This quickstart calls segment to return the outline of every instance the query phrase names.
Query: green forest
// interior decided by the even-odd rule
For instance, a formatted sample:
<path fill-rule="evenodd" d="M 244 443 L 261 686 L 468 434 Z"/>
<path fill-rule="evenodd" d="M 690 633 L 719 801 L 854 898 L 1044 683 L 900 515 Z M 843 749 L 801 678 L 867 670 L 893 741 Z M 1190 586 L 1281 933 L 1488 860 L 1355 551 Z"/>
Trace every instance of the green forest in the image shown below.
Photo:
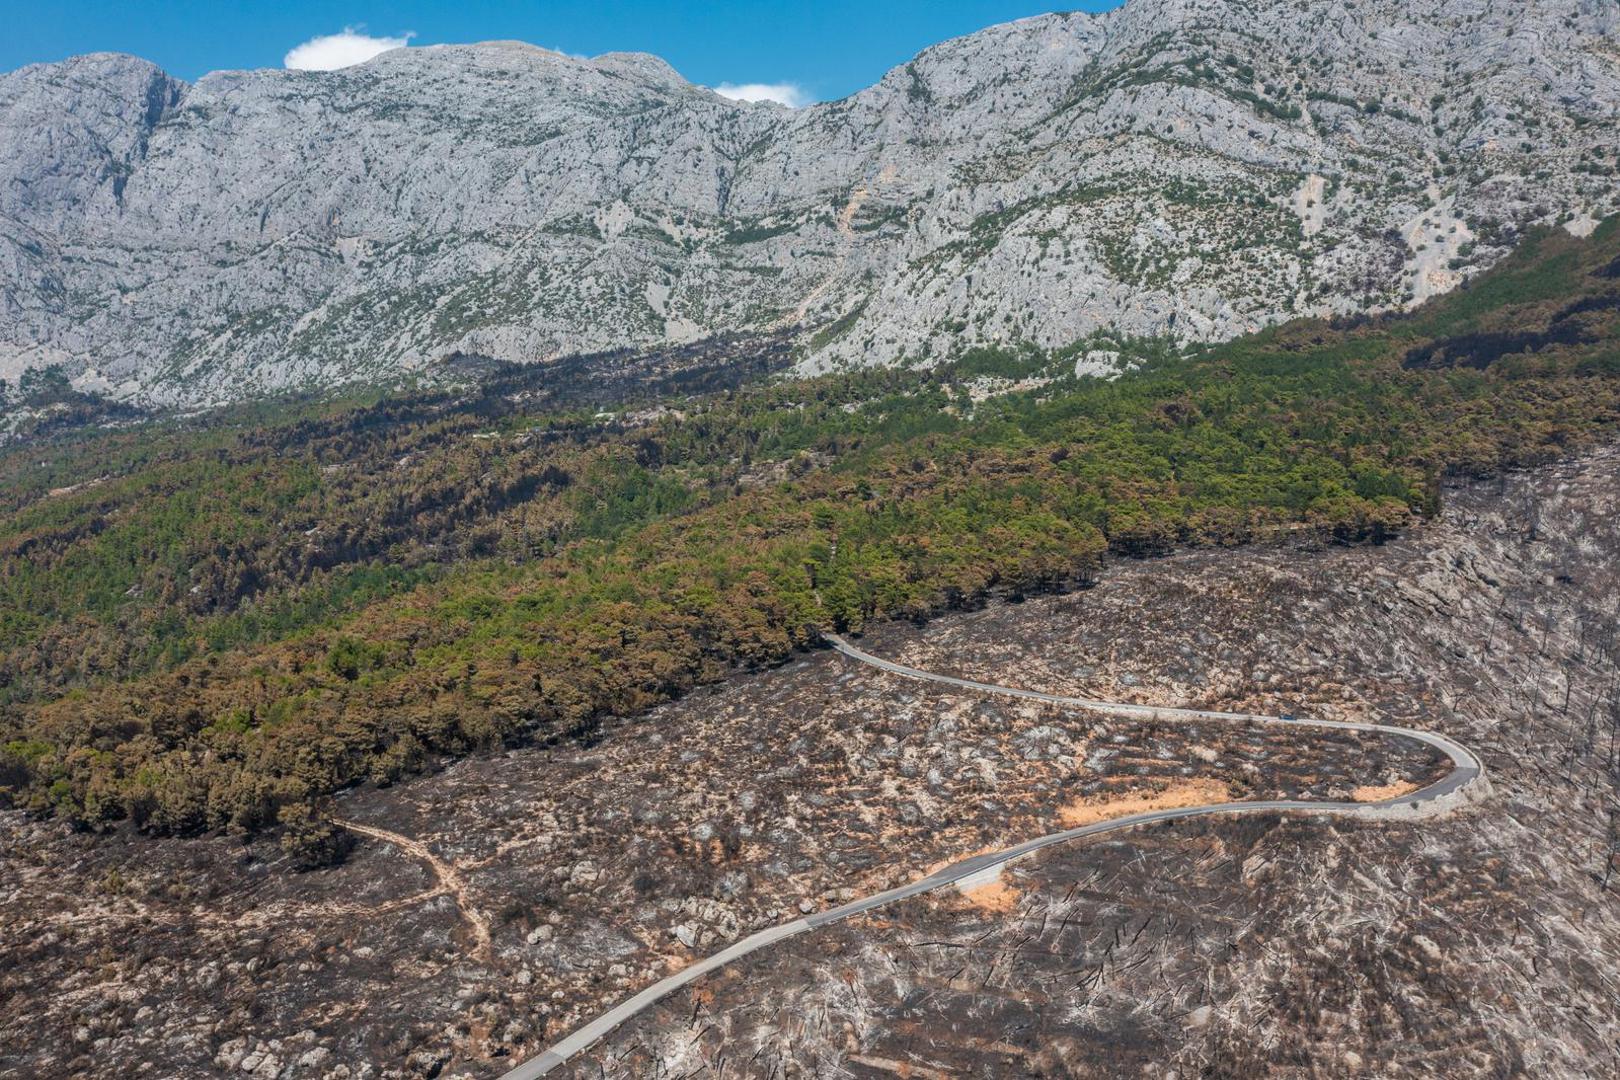
<path fill-rule="evenodd" d="M 603 716 L 632 714 L 738 670 L 777 664 L 828 632 L 1087 583 L 1113 559 L 1156 557 L 1180 548 L 1258 542 L 1381 543 L 1438 509 L 1443 478 L 1544 462 L 1614 438 L 1620 423 L 1620 224 L 1611 219 L 1586 241 L 1547 231 L 1468 287 L 1409 314 L 1339 323 L 1299 321 L 1221 346 L 1185 347 L 1161 340 L 1087 341 L 1065 350 L 975 351 L 946 364 L 791 379 L 756 368 L 733 385 L 623 391 L 617 400 L 586 403 L 521 392 L 539 373 L 504 370 L 478 384 L 236 407 L 205 417 L 42 432 L 0 450 L 0 801 L 95 828 L 125 820 L 157 833 L 281 828 L 287 849 L 313 864 L 337 850 L 323 800 L 348 784 L 392 784 L 454 756 L 532 741 L 592 738 Z M 1076 378 L 1075 357 L 1104 346 L 1133 361 L 1117 379 Z"/>

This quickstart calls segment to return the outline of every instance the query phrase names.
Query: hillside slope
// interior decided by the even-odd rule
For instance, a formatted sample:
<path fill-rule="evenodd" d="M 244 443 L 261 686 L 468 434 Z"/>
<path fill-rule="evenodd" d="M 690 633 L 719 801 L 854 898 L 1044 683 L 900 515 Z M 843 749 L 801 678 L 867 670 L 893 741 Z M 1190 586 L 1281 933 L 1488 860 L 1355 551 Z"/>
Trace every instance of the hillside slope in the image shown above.
<path fill-rule="evenodd" d="M 1177 823 L 1054 850 L 1013 868 L 998 891 L 894 906 L 734 964 L 618 1033 L 562 1076 L 621 1077 L 810 1075 L 1271 1077 L 1608 1076 L 1620 1022 L 1615 773 L 1620 460 L 1612 451 L 1487 483 L 1448 487 L 1443 515 L 1390 545 L 1304 552 L 1292 544 L 1195 553 L 1116 567 L 1095 588 L 868 634 L 867 647 L 908 661 L 1070 694 L 1413 725 L 1462 737 L 1485 757 L 1497 797 L 1450 821 L 1351 823 L 1295 816 Z M 370 1076 L 495 1077 L 667 973 L 765 926 L 924 876 L 938 863 L 1048 834 L 1077 809 L 1221 784 L 1236 798 L 1348 798 L 1356 785 L 1397 781 L 1411 761 L 1390 747 L 1231 725 L 1154 724 L 966 694 L 880 674 L 825 650 L 605 728 L 599 739 L 492 754 L 409 784 L 350 792 L 341 813 L 367 830 L 343 866 L 294 875 L 271 838 L 99 836 L 0 810 L 0 1072 L 33 1078 L 236 1075 L 301 1080 Z"/>
<path fill-rule="evenodd" d="M 152 403 L 210 404 L 258 392 L 385 379 L 461 351 L 524 363 L 581 352 L 798 327 L 805 368 L 948 355 L 980 342 L 1064 345 L 1099 329 L 1201 340 L 1228 338 L 1289 316 L 1397 307 L 1443 291 L 1501 256 L 1530 222 L 1566 222 L 1577 232 L 1617 206 L 1620 13 L 1592 0 L 1390 0 L 1300 5 L 1229 0 L 1135 0 L 1105 15 L 1054 14 L 999 26 L 931 48 L 854 97 L 798 111 L 724 101 L 648 55 L 612 54 L 585 61 L 514 42 L 398 50 L 344 72 L 226 71 L 187 86 L 134 58 L 100 54 L 0 75 L 0 378 L 57 363 L 82 386 Z"/>
<path fill-rule="evenodd" d="M 1074 353 L 978 353 L 928 372 L 887 370 L 772 381 L 603 409 L 561 407 L 525 385 L 545 373 L 514 367 L 473 393 L 433 392 L 318 406 L 243 408 L 199 422 L 59 438 L 0 453 L 0 800 L 101 828 L 126 817 L 155 832 L 285 825 L 290 848 L 320 860 L 332 835 L 312 814 L 329 793 L 365 779 L 387 784 L 453 755 L 532 740 L 590 739 L 606 716 L 630 716 L 738 668 L 776 664 L 829 631 L 1090 582 L 1107 559 L 1288 538 L 1318 543 L 1382 542 L 1437 508 L 1441 478 L 1561 458 L 1620 431 L 1620 216 L 1579 241 L 1556 229 L 1536 235 L 1474 284 L 1404 316 L 1339 327 L 1309 320 L 1184 354 L 1162 341 L 1117 342 L 1138 366 L 1114 380 L 1076 377 Z"/>

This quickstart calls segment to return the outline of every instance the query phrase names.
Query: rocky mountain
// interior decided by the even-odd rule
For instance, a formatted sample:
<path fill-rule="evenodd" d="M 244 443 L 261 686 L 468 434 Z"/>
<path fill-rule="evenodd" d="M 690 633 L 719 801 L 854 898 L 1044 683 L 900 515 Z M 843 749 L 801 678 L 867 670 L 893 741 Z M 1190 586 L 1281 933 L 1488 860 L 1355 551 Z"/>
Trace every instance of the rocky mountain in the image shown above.
<path fill-rule="evenodd" d="M 595 350 L 798 328 L 803 368 L 936 357 L 979 342 L 1064 344 L 1099 334 L 1225 338 L 1292 315 L 1386 309 L 1449 289 L 1500 257 L 1533 222 L 1583 229 L 1620 206 L 1620 9 L 1610 0 L 1135 0 L 1105 15 L 1055 14 L 1007 24 L 933 47 L 853 97 L 797 111 L 726 101 L 647 54 L 608 54 L 588 61 L 517 43 L 399 49 L 342 72 L 224 71 L 187 85 L 132 57 L 99 54 L 0 75 L 0 378 L 57 363 L 82 387 L 150 403 L 200 405 L 249 393 L 389 377 L 461 351 L 529 362 Z"/>

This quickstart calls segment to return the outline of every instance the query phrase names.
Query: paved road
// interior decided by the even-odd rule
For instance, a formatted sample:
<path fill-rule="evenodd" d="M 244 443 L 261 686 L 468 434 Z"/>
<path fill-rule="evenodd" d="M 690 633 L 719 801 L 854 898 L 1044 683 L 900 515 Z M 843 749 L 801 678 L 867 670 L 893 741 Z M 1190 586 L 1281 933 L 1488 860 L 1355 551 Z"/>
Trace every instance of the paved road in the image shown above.
<path fill-rule="evenodd" d="M 534 1080 L 552 1071 L 661 999 L 725 964 L 800 933 L 904 899 L 956 884 L 964 879 L 993 870 L 1049 846 L 1151 823 L 1205 815 L 1289 811 L 1361 815 L 1405 811 L 1416 814 L 1454 804 L 1483 782 L 1484 768 L 1474 753 L 1444 735 L 1394 726 L 1104 702 L 1002 686 L 932 673 L 875 657 L 833 634 L 825 639 L 846 657 L 894 674 L 990 694 L 1031 699 L 1067 707 L 1168 720 L 1222 720 L 1387 734 L 1422 742 L 1444 753 L 1454 766 L 1447 775 L 1424 789 L 1393 799 L 1374 802 L 1301 801 L 1285 800 L 1212 804 L 1148 812 L 1050 834 L 998 852 L 982 854 L 951 865 L 917 881 L 878 894 L 758 932 L 654 984 L 565 1037 L 542 1054 L 505 1073 L 501 1080 Z"/>

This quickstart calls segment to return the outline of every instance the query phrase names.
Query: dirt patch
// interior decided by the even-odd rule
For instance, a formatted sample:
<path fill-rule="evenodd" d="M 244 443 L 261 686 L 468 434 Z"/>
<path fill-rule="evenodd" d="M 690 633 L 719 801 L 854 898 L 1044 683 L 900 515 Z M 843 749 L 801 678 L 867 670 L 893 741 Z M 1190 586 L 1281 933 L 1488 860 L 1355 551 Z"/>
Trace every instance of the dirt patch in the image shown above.
<path fill-rule="evenodd" d="M 1164 809 L 1180 808 L 1231 801 L 1228 784 L 1212 779 L 1199 779 L 1173 784 L 1159 789 L 1093 796 L 1072 802 L 1060 808 L 1057 815 L 1066 828 L 1077 828 L 1103 821 Z"/>
<path fill-rule="evenodd" d="M 1419 790 L 1420 785 L 1405 780 L 1382 785 L 1366 785 L 1355 788 L 1352 793 L 1352 798 L 1358 802 L 1378 802 L 1398 798 Z"/>
<path fill-rule="evenodd" d="M 1022 895 L 1022 891 L 1007 882 L 1004 867 L 966 878 L 957 884 L 959 894 L 970 903 L 983 911 L 1005 913 L 1015 909 Z"/>
<path fill-rule="evenodd" d="M 391 831 L 335 818 L 334 823 L 352 832 L 390 844 L 427 864 L 438 884 L 436 890 L 428 895 L 448 894 L 453 897 L 460 912 L 473 933 L 476 958 L 486 962 L 491 958 L 491 934 L 488 919 L 473 901 L 462 877 L 456 867 L 438 856 L 424 843 Z"/>

